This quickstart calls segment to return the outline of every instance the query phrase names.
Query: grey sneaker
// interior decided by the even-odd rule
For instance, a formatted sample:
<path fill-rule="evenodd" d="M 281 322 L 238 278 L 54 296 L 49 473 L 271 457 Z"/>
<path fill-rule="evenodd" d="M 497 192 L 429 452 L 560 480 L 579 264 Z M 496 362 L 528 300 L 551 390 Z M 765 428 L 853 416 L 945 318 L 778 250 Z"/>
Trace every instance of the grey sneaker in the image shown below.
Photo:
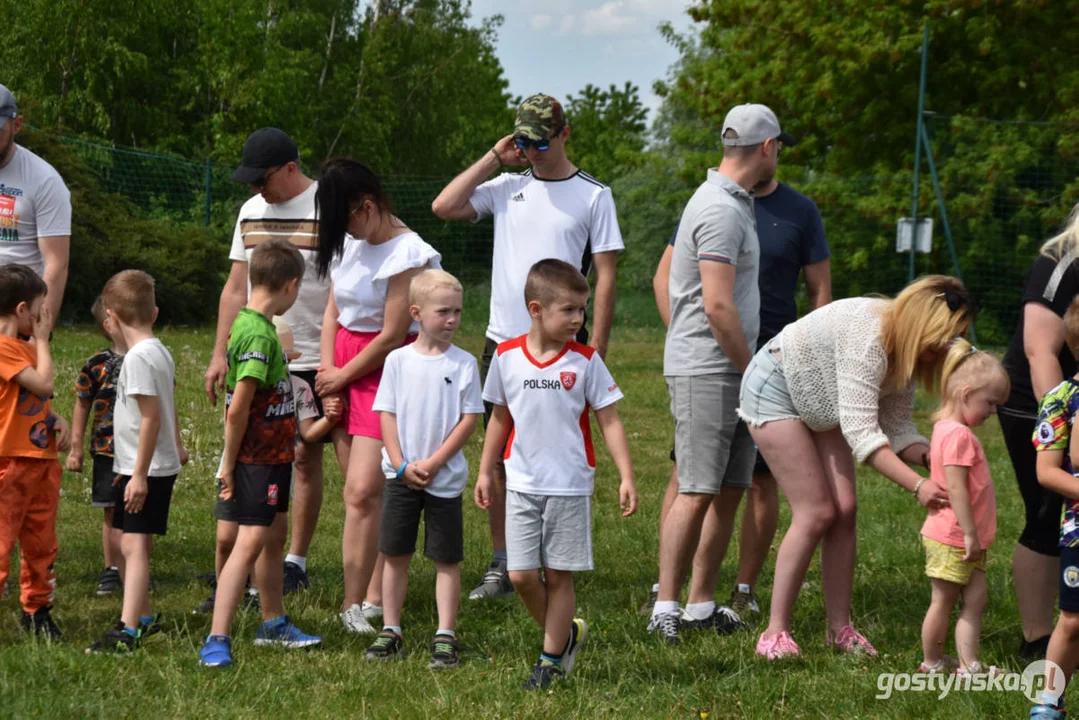
<path fill-rule="evenodd" d="M 651 590 L 645 603 L 641 605 L 638 611 L 638 614 L 643 617 L 650 617 L 652 613 L 658 594 L 658 590 Z"/>
<path fill-rule="evenodd" d="M 669 645 L 677 645 L 680 643 L 679 628 L 681 617 L 681 610 L 677 610 L 652 616 L 646 631 L 661 638 Z"/>
<path fill-rule="evenodd" d="M 479 585 L 470 592 L 469 599 L 475 600 L 513 595 L 514 590 L 504 563 L 492 562 Z"/>
<path fill-rule="evenodd" d="M 382 606 L 370 603 L 366 600 L 363 600 L 361 606 L 361 610 L 365 618 L 369 620 L 374 620 L 383 617 L 383 610 Z"/>
<path fill-rule="evenodd" d="M 758 614 L 760 610 L 759 597 L 747 586 L 736 586 L 731 593 L 729 604 L 730 608 L 736 612 L 741 617 L 745 617 L 751 614 Z M 744 592 L 741 588 L 743 587 L 747 588 Z"/>
<path fill-rule="evenodd" d="M 97 596 L 104 596 L 112 594 L 122 588 L 122 584 L 118 568 L 112 567 L 108 567 L 103 570 L 99 576 L 96 592 Z"/>

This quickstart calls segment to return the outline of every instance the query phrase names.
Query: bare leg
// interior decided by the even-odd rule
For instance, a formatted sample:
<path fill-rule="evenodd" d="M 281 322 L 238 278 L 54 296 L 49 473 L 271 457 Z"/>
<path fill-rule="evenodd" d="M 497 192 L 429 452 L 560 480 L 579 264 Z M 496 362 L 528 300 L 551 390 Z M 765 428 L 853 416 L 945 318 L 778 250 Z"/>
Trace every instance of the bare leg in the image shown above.
<path fill-rule="evenodd" d="M 293 475 L 294 481 L 291 501 L 292 531 L 288 553 L 297 556 L 306 558 L 317 526 L 323 499 L 324 478 L 323 465 L 323 444 L 297 443 Z"/>
<path fill-rule="evenodd" d="M 211 635 L 228 635 L 230 627 L 245 589 L 246 580 L 270 534 L 270 528 L 246 525 L 240 527 L 235 545 L 218 577 L 216 602 L 214 608 Z M 280 593 L 280 580 L 278 580 L 278 593 Z"/>
<path fill-rule="evenodd" d="M 283 578 L 283 549 L 288 530 L 288 520 L 287 513 L 277 513 L 273 522 L 264 535 L 263 548 L 254 563 L 255 575 L 258 579 L 261 609 L 264 622 L 284 615 L 282 594 Z"/>
<path fill-rule="evenodd" d="M 851 623 L 850 614 L 856 553 L 856 514 L 857 502 L 855 486 L 855 470 L 850 448 L 840 430 L 836 429 L 820 433 L 814 433 L 814 438 L 820 460 L 825 471 L 836 513 L 834 521 L 824 534 L 821 543 L 821 567 L 826 613 L 830 632 L 834 633 Z"/>
<path fill-rule="evenodd" d="M 660 587 L 657 602 L 677 601 L 694 554 L 697 548 L 704 517 L 715 496 L 706 494 L 692 493 L 681 493 L 676 497 L 661 528 L 660 545 Z"/>
<path fill-rule="evenodd" d="M 368 586 L 366 592 L 365 599 L 370 605 L 381 606 L 383 602 L 383 577 L 386 558 L 382 553 L 378 553 Z"/>
<path fill-rule="evenodd" d="M 929 666 L 933 666 L 943 658 L 951 615 L 962 589 L 961 585 L 931 577 L 931 601 L 922 624 L 922 642 L 924 663 Z"/>
<path fill-rule="evenodd" d="M 837 512 L 812 432 L 799 420 L 778 420 L 750 429 L 751 434 L 770 466 L 792 509 L 792 522 L 782 542 L 777 555 L 769 625 L 764 634 L 770 636 L 789 630 L 793 606 L 816 548 L 825 533 L 835 520 Z"/>
<path fill-rule="evenodd" d="M 225 564 L 234 547 L 238 535 L 239 527 L 238 523 L 234 522 L 218 520 L 216 531 L 215 568 L 216 577 L 220 578 L 222 572 Z"/>
<path fill-rule="evenodd" d="M 342 547 L 344 578 L 344 605 L 346 609 L 362 601 L 375 568 L 381 503 L 384 480 L 381 469 L 381 441 L 368 437 L 354 436 L 349 454 L 349 462 L 344 491 L 345 519 Z"/>
<path fill-rule="evenodd" d="M 547 610 L 544 625 L 544 640 L 543 651 L 548 654 L 557 655 L 562 654 L 569 642 L 575 609 L 575 595 L 572 572 L 546 568 L 545 573 L 547 588 Z"/>
<path fill-rule="evenodd" d="M 490 532 L 492 540 L 493 551 L 506 551 L 505 521 L 506 507 L 506 482 L 504 462 L 500 459 L 492 468 L 493 481 L 491 497 L 491 504 L 487 512 Z"/>
<path fill-rule="evenodd" d="M 968 584 L 962 591 L 962 608 L 955 628 L 955 638 L 958 656 L 962 667 L 968 669 L 979 657 L 979 648 L 982 619 L 987 600 L 987 584 L 985 571 L 975 570 Z"/>
<path fill-rule="evenodd" d="M 539 569 L 534 570 L 514 571 L 509 572 L 511 581 L 532 617 L 541 628 L 545 627 L 547 607 L 547 587 L 541 578 Z"/>
<path fill-rule="evenodd" d="M 438 614 L 438 630 L 455 630 L 461 592 L 460 566 L 456 563 L 436 563 L 436 603 Z"/>
<path fill-rule="evenodd" d="M 141 616 L 149 616 L 151 612 L 149 600 L 149 563 L 153 545 L 153 536 L 148 534 L 124 533 L 121 545 L 124 557 L 126 574 L 124 588 L 123 609 L 121 618 L 126 628 L 133 630 L 137 628 Z"/>
<path fill-rule="evenodd" d="M 105 568 L 119 568 L 123 561 L 121 544 L 124 531 L 112 528 L 114 513 L 114 508 L 108 507 L 103 511 L 102 542 Z"/>
<path fill-rule="evenodd" d="M 1049 663 L 1046 669 L 1047 676 L 1044 684 L 1045 688 L 1053 687 L 1060 679 L 1051 677 L 1050 673 L 1058 672 L 1053 663 L 1062 671 L 1065 681 L 1069 680 L 1074 672 L 1079 658 L 1079 614 L 1062 611 L 1052 634 L 1048 647 L 1046 659 Z M 1063 692 L 1057 701 L 1057 705 L 1062 705 Z"/>
<path fill-rule="evenodd" d="M 396 556 L 383 556 L 385 565 L 382 578 L 383 623 L 387 626 L 401 626 L 403 609 L 407 591 L 408 581 L 408 570 L 412 554 Z"/>
<path fill-rule="evenodd" d="M 777 530 L 779 509 L 777 483 L 770 473 L 754 473 L 753 479 L 742 520 L 739 566 L 736 583 L 756 587 L 762 569 L 770 551 Z"/>
<path fill-rule="evenodd" d="M 1053 619 L 1058 590 L 1058 581 L 1059 561 L 1057 557 L 1037 553 L 1022 545 L 1017 544 L 1013 556 L 1013 581 L 1025 640 L 1032 641 L 1053 633 Z"/>
<path fill-rule="evenodd" d="M 720 495 L 715 497 L 704 519 L 699 541 L 693 560 L 693 570 L 688 599 L 689 604 L 710 602 L 714 600 L 716 583 L 731 537 L 739 505 L 745 489 L 726 486 L 722 488 Z"/>

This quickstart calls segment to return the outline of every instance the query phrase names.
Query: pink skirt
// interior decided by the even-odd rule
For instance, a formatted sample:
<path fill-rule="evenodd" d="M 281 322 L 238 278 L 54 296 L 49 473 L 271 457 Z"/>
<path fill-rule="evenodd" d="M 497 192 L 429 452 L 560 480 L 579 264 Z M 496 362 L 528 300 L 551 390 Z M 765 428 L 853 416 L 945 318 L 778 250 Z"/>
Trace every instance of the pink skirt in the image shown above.
<path fill-rule="evenodd" d="M 372 409 L 382 374 L 382 366 L 355 381 L 348 386 L 344 401 L 343 415 L 340 426 L 345 428 L 349 435 L 382 439 L 379 414 Z M 339 327 L 336 335 L 334 351 L 335 366 L 339 368 L 344 366 L 361 352 L 380 333 L 376 332 L 358 332 Z M 405 341 L 405 345 L 415 341 L 417 335 L 409 335 Z"/>

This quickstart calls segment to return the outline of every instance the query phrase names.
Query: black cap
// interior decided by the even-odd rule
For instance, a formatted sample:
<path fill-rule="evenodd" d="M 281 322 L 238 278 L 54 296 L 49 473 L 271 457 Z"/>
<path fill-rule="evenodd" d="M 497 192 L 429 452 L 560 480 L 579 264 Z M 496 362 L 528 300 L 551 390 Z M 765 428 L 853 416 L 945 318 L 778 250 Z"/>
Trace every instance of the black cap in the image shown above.
<path fill-rule="evenodd" d="M 285 132 L 277 128 L 267 127 L 255 131 L 249 135 L 244 145 L 241 165 L 231 176 L 231 180 L 245 184 L 252 184 L 257 182 L 272 168 L 284 165 L 299 159 L 297 146 Z"/>

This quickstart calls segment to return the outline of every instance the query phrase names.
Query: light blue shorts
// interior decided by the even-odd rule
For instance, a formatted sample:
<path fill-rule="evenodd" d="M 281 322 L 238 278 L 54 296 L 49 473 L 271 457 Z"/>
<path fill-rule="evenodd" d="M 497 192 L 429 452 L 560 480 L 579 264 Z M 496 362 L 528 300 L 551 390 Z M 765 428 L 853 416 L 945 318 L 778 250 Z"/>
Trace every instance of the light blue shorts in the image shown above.
<path fill-rule="evenodd" d="M 750 426 L 760 426 L 770 421 L 800 419 L 790 394 L 783 367 L 780 335 L 761 348 L 751 361 L 742 378 L 739 397 L 738 415 Z"/>

